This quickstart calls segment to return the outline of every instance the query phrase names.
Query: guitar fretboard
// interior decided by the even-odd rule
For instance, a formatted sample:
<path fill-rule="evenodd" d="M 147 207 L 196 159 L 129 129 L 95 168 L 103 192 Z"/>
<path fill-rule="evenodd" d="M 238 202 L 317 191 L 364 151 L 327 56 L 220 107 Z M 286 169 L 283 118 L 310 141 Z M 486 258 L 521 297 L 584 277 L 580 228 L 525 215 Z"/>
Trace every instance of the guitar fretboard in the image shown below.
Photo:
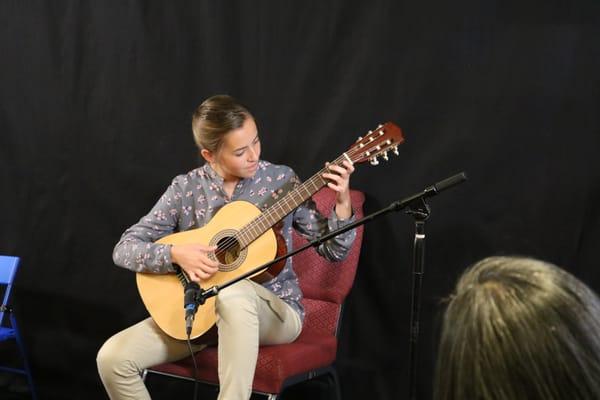
<path fill-rule="evenodd" d="M 327 182 L 322 175 L 327 172 L 327 168 L 323 168 L 309 179 L 292 190 L 286 195 L 241 229 L 235 236 L 242 249 L 247 246 L 290 213 L 308 199 L 319 190 L 326 185 Z M 341 165 L 344 158 L 345 157 L 341 156 L 330 164 Z"/>
<path fill-rule="evenodd" d="M 241 249 L 246 247 L 290 213 L 319 190 L 326 185 L 327 180 L 323 178 L 323 174 L 329 171 L 327 165 L 305 182 L 299 185 L 257 217 L 242 228 L 234 237 Z M 379 164 L 377 157 L 381 155 L 384 160 L 388 159 L 387 152 L 391 150 L 398 155 L 397 146 L 404 141 L 401 130 L 394 124 L 389 122 L 366 134 L 365 138 L 359 137 L 356 143 L 346 152 L 329 164 L 340 165 L 346 160 L 352 163 L 370 161 L 373 166 Z"/>

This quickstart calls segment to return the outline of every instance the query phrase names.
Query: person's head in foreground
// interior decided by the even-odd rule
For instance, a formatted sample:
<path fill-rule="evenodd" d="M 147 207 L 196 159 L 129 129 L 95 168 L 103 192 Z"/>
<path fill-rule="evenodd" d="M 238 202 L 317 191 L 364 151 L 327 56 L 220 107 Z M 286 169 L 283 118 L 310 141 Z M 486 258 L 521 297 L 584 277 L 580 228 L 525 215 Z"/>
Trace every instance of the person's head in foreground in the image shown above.
<path fill-rule="evenodd" d="M 530 258 L 516 257 L 491 257 L 482 260 L 464 272 L 451 296 L 444 316 L 437 361 L 434 394 L 434 400 L 521 399 L 600 399 L 600 302 L 596 294 L 578 279 L 555 265 Z"/>

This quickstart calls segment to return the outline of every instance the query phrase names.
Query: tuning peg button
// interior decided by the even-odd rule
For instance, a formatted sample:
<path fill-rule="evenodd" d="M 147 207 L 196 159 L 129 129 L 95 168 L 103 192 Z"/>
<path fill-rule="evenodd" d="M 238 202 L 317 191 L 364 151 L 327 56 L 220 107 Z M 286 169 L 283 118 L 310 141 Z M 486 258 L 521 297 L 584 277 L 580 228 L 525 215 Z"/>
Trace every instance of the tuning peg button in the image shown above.
<path fill-rule="evenodd" d="M 399 155 L 398 148 L 397 146 L 394 146 L 393 149 L 392 149 L 395 155 Z"/>
<path fill-rule="evenodd" d="M 386 161 L 388 161 L 389 157 L 388 156 L 388 152 L 386 151 L 385 150 L 382 154 L 383 159 Z"/>
<path fill-rule="evenodd" d="M 375 156 L 370 159 L 370 164 L 374 166 L 379 164 L 379 162 L 376 156 Z"/>

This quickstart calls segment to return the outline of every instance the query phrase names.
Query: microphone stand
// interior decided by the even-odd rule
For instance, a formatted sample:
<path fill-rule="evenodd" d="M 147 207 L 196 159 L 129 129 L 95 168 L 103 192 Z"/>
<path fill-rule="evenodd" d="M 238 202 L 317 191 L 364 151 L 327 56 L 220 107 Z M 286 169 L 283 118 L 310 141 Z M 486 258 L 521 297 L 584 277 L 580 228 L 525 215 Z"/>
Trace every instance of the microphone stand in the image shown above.
<path fill-rule="evenodd" d="M 405 213 L 411 215 L 415 221 L 415 236 L 413 252 L 413 274 L 412 285 L 409 350 L 410 367 L 409 372 L 409 396 L 411 400 L 416 399 L 417 355 L 419 332 L 421 294 L 422 282 L 424 271 L 425 247 L 425 222 L 430 214 L 430 209 L 425 200 L 440 193 L 440 192 L 463 182 L 467 179 L 465 172 L 461 172 L 426 188 L 422 191 L 403 199 L 394 202 L 387 207 L 379 210 L 341 228 L 331 232 L 269 262 L 255 268 L 223 284 L 213 286 L 207 289 L 201 289 L 196 297 L 198 305 L 204 304 L 207 298 L 215 296 L 222 290 L 263 270 L 267 269 L 272 265 L 290 257 L 311 247 L 315 247 L 340 234 L 364 224 L 382 215 L 395 211 L 406 209 Z"/>
<path fill-rule="evenodd" d="M 411 309 L 409 339 L 409 400 L 416 400 L 417 364 L 417 352 L 420 329 L 420 309 L 421 301 L 422 283 L 424 272 L 425 246 L 425 222 L 428 218 L 430 214 L 430 208 L 422 196 L 407 204 L 405 213 L 412 216 L 415 222 L 415 233 L 413 251 L 413 263 L 411 297 Z"/>

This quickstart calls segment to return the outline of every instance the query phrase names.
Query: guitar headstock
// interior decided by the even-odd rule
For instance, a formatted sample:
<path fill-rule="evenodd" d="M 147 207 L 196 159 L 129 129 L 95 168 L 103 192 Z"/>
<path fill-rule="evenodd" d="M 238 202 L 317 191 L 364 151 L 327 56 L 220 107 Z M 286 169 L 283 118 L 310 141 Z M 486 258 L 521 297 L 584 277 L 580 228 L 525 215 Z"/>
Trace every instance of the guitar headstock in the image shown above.
<path fill-rule="evenodd" d="M 404 140 L 401 128 L 391 122 L 387 123 L 380 125 L 373 131 L 369 131 L 367 135 L 363 137 L 359 137 L 355 144 L 346 153 L 353 163 L 360 163 L 368 161 L 373 165 L 378 165 L 380 161 L 376 158 L 380 156 L 386 161 L 388 160 L 388 152 L 391 151 L 398 156 L 397 148 Z"/>

